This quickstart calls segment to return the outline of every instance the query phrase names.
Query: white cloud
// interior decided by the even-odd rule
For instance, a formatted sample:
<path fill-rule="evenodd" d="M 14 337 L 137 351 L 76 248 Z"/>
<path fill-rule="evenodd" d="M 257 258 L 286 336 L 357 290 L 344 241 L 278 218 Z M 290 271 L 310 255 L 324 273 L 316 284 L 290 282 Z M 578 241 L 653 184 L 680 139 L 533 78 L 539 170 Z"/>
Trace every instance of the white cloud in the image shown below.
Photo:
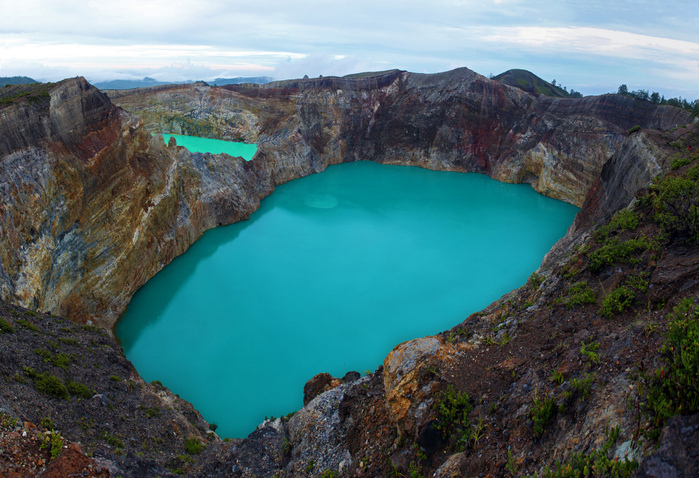
<path fill-rule="evenodd" d="M 538 49 L 544 47 L 575 52 L 593 53 L 610 56 L 641 59 L 647 59 L 651 56 L 658 59 L 666 59 L 670 56 L 688 56 L 699 57 L 699 44 L 686 41 L 638 34 L 629 32 L 585 27 L 557 27 L 551 28 L 541 27 L 521 26 L 496 28 L 494 33 L 484 36 L 483 40 L 499 44 L 513 44 Z"/>
<path fill-rule="evenodd" d="M 578 90 L 587 85 L 628 82 L 630 78 L 685 90 L 684 96 L 697 96 L 699 76 L 690 64 L 699 58 L 699 17 L 694 0 L 677 0 L 670 9 L 664 3 L 641 0 L 588 0 L 582 3 L 576 0 L 421 0 L 357 0 L 350 2 L 267 0 L 263 2 L 215 0 L 63 0 L 0 0 L 0 8 L 4 21 L 0 39 L 0 75 L 25 74 L 20 68 L 43 71 L 38 79 L 58 79 L 56 75 L 81 74 L 106 80 L 107 75 L 171 74 L 179 77 L 224 71 L 239 76 L 267 75 L 282 78 L 309 75 L 339 75 L 365 70 L 397 68 L 420 72 L 442 71 L 455 66 L 466 66 L 484 74 L 499 73 L 509 68 L 525 68 L 549 79 L 554 78 Z M 602 92 L 602 85 L 589 92 Z"/>

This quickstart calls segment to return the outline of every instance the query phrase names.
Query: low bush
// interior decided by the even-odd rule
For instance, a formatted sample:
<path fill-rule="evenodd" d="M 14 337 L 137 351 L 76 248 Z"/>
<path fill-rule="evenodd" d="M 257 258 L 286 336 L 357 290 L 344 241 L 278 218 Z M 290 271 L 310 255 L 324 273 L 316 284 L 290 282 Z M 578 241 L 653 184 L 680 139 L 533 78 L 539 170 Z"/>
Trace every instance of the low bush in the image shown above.
<path fill-rule="evenodd" d="M 612 318 L 617 314 L 631 307 L 635 299 L 635 291 L 627 286 L 619 286 L 610 293 L 605 299 L 602 305 L 601 314 L 608 318 Z"/>
<path fill-rule="evenodd" d="M 571 309 L 575 306 L 590 304 L 596 302 L 596 295 L 593 289 L 584 281 L 580 281 L 571 285 L 568 290 L 569 297 L 565 302 L 566 308 Z"/>
<path fill-rule="evenodd" d="M 545 431 L 547 426 L 553 419 L 557 413 L 558 409 L 554 396 L 549 396 L 542 400 L 538 398 L 538 391 L 535 390 L 534 397 L 534 405 L 532 408 L 531 417 L 533 424 L 533 431 L 535 436 L 540 437 Z"/>
<path fill-rule="evenodd" d="M 66 399 L 70 396 L 66 387 L 59 378 L 47 373 L 37 375 L 34 379 L 36 388 L 40 392 L 57 398 Z"/>
<path fill-rule="evenodd" d="M 667 232 L 674 236 L 684 236 L 689 242 L 699 243 L 699 181 L 699 166 L 688 169 L 682 176 L 667 176 L 653 185 L 651 189 L 651 202 L 654 214 L 653 219 Z"/>
<path fill-rule="evenodd" d="M 595 232 L 595 236 L 599 241 L 604 239 L 613 232 L 624 230 L 635 230 L 639 223 L 640 219 L 638 214 L 634 211 L 630 209 L 624 209 L 617 212 L 607 224 L 598 228 Z"/>
<path fill-rule="evenodd" d="M 470 425 L 470 421 L 468 416 L 472 409 L 469 395 L 463 392 L 456 391 L 451 384 L 441 394 L 436 404 L 438 425 L 445 437 L 449 437 L 457 433 L 457 431 L 462 431 L 468 429 Z"/>
<path fill-rule="evenodd" d="M 39 348 L 37 348 L 32 351 L 36 354 L 42 357 L 46 363 L 51 363 L 55 366 L 66 370 L 70 362 L 70 358 L 66 355 L 62 353 L 54 354 L 48 350 Z"/>
<path fill-rule="evenodd" d="M 553 469 L 547 466 L 544 470 L 544 476 L 547 478 L 574 478 L 603 477 L 626 478 L 633 476 L 635 471 L 638 467 L 638 463 L 627 458 L 622 461 L 616 458 L 609 458 L 612 447 L 616 441 L 619 433 L 619 427 L 610 429 L 607 433 L 608 438 L 600 450 L 595 450 L 588 454 L 580 453 L 573 453 L 568 461 L 564 463 L 556 461 Z"/>
<path fill-rule="evenodd" d="M 79 398 L 83 398 L 87 399 L 93 397 L 92 391 L 86 385 L 70 380 L 66 381 L 66 387 L 70 395 L 75 396 Z"/>
<path fill-rule="evenodd" d="M 679 157 L 677 158 L 673 158 L 670 168 L 672 170 L 677 170 L 691 162 L 688 158 L 683 158 Z"/>
<path fill-rule="evenodd" d="M 125 447 L 124 443 L 123 442 L 120 437 L 121 436 L 116 436 L 105 431 L 103 434 L 103 437 L 107 443 L 117 449 L 124 449 Z"/>
<path fill-rule="evenodd" d="M 8 322 L 2 318 L 0 318 L 0 334 L 9 333 L 14 333 L 14 327 Z"/>
<path fill-rule="evenodd" d="M 601 344 L 593 342 L 587 344 L 583 341 L 581 343 L 581 347 L 580 351 L 582 355 L 586 357 L 589 362 L 594 363 L 598 363 L 601 359 L 600 355 L 598 352 Z"/>
<path fill-rule="evenodd" d="M 539 287 L 543 282 L 545 278 L 541 275 L 535 272 L 530 275 L 530 276 L 528 280 L 528 283 L 532 289 L 533 290 L 538 290 Z"/>
<path fill-rule="evenodd" d="M 636 264 L 639 260 L 636 256 L 654 247 L 654 243 L 645 237 L 634 238 L 624 241 L 620 241 L 618 237 L 614 236 L 607 239 L 601 247 L 591 252 L 588 256 L 589 260 L 588 267 L 593 272 L 600 272 L 604 267 L 621 263 Z"/>
<path fill-rule="evenodd" d="M 51 431 L 50 434 L 45 435 L 41 444 L 40 447 L 44 449 L 50 450 L 51 458 L 54 459 L 58 457 L 63 450 L 64 440 L 60 433 L 56 431 Z"/>
<path fill-rule="evenodd" d="M 198 454 L 202 452 L 204 448 L 203 444 L 196 438 L 190 438 L 185 440 L 185 450 L 187 454 L 192 455 Z"/>
<path fill-rule="evenodd" d="M 574 396 L 579 396 L 583 400 L 589 398 L 591 391 L 596 379 L 596 373 L 590 374 L 586 372 L 583 378 L 573 378 L 570 382 L 571 389 Z"/>
<path fill-rule="evenodd" d="M 40 425 L 47 430 L 52 431 L 54 430 L 54 425 L 52 420 L 48 417 L 43 417 L 40 422 Z"/>
<path fill-rule="evenodd" d="M 646 409 L 651 416 L 652 437 L 658 437 L 660 431 L 670 417 L 680 414 L 687 415 L 693 414 L 699 411 L 699 309 L 691 298 L 684 298 L 668 317 L 670 321 L 665 337 L 666 341 L 660 350 L 664 364 L 650 379 L 647 397 Z"/>
<path fill-rule="evenodd" d="M 18 326 L 39 333 L 40 331 L 41 330 L 32 323 L 28 321 L 23 319 L 20 319 L 16 322 Z"/>

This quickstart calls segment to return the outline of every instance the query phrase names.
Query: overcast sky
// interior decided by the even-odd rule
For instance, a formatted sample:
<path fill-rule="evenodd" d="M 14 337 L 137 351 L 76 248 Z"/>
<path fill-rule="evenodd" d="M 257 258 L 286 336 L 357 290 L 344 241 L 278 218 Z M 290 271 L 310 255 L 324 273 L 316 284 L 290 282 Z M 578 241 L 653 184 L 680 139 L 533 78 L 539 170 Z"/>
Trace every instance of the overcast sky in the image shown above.
<path fill-rule="evenodd" d="M 623 82 L 632 90 L 641 88 L 690 99 L 699 98 L 699 17 L 697 0 L 666 2 L 659 0 L 355 0 L 351 1 L 213 0 L 0 0 L 0 76 L 26 75 L 44 81 L 80 75 L 93 82 L 109 79 L 142 79 L 145 75 L 162 81 L 209 80 L 219 77 L 268 76 L 278 79 L 336 75 L 396 68 L 417 72 L 432 73 L 464 66 L 484 75 L 497 74 L 512 68 L 522 68 L 588 95 L 615 91 Z"/>

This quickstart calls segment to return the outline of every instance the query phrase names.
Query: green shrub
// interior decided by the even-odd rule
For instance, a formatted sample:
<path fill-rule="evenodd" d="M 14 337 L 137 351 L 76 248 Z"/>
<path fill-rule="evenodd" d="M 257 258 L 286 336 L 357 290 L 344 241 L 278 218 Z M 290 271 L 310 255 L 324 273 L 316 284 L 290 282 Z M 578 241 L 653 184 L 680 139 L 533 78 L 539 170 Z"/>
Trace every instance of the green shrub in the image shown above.
<path fill-rule="evenodd" d="M 688 158 L 674 158 L 671 163 L 670 169 L 673 170 L 677 170 L 691 162 Z"/>
<path fill-rule="evenodd" d="M 530 276 L 528 280 L 528 283 L 532 289 L 533 290 L 538 290 L 539 287 L 543 282 L 545 278 L 541 275 L 535 272 L 530 275 Z"/>
<path fill-rule="evenodd" d="M 35 332 L 39 333 L 40 331 L 41 330 L 32 323 L 28 321 L 23 319 L 20 319 L 16 321 L 17 325 Z"/>
<path fill-rule="evenodd" d="M 699 185 L 697 181 L 699 174 L 699 168 L 688 169 L 683 176 L 667 176 L 652 187 L 652 205 L 654 212 L 653 218 L 665 231 L 674 235 L 686 236 L 690 242 L 699 242 Z"/>
<path fill-rule="evenodd" d="M 58 353 L 52 357 L 52 363 L 56 366 L 63 369 L 65 371 L 70 363 L 70 358 L 66 355 L 62 353 Z"/>
<path fill-rule="evenodd" d="M 37 349 L 33 349 L 33 353 L 42 357 L 46 363 L 50 363 L 52 358 L 52 353 L 46 349 L 36 348 Z"/>
<path fill-rule="evenodd" d="M 69 395 L 67 389 L 60 379 L 47 373 L 42 373 L 44 374 L 37 375 L 34 379 L 37 390 L 42 393 L 58 398 L 67 399 Z"/>
<path fill-rule="evenodd" d="M 588 267 L 593 272 L 598 272 L 606 266 L 614 265 L 620 263 L 629 263 L 634 264 L 638 262 L 637 255 L 646 251 L 654 247 L 654 244 L 649 240 L 643 237 L 630 239 L 626 241 L 621 241 L 615 236 L 607 239 L 603 245 L 589 254 L 589 260 Z"/>
<path fill-rule="evenodd" d="M 651 423 L 654 428 L 653 436 L 659 436 L 659 431 L 666 423 L 669 418 L 679 414 L 688 415 L 696 413 L 699 409 L 699 309 L 690 298 L 684 298 L 667 318 L 671 320 L 665 335 L 666 342 L 660 349 L 664 364 L 651 378 L 648 390 L 646 409 L 651 415 Z"/>
<path fill-rule="evenodd" d="M 66 381 L 66 387 L 70 395 L 75 396 L 79 398 L 83 398 L 87 399 L 92 397 L 92 393 L 90 389 L 86 385 L 70 380 Z"/>
<path fill-rule="evenodd" d="M 596 295 L 593 289 L 584 281 L 580 281 L 571 285 L 568 291 L 569 297 L 565 302 L 565 304 L 568 309 L 572 309 L 574 306 L 590 304 L 596 302 Z"/>
<path fill-rule="evenodd" d="M 40 422 L 40 425 L 47 430 L 51 430 L 50 431 L 54 430 L 54 425 L 52 421 L 49 417 L 43 417 Z"/>
<path fill-rule="evenodd" d="M 617 314 L 631 307 L 635 299 L 635 292 L 630 287 L 624 286 L 620 286 L 613 290 L 604 300 L 601 310 L 602 315 L 608 318 L 612 318 Z"/>
<path fill-rule="evenodd" d="M 66 370 L 68 365 L 70 364 L 70 359 L 66 354 L 60 353 L 54 355 L 50 351 L 45 349 L 38 348 L 33 350 L 34 353 L 42 357 L 46 363 L 51 363 L 55 366 Z"/>
<path fill-rule="evenodd" d="M 105 431 L 103 434 L 103 437 L 107 442 L 109 444 L 117 449 L 124 449 L 125 447 L 124 443 L 123 442 L 120 438 L 119 436 L 116 436 L 109 433 Z"/>
<path fill-rule="evenodd" d="M 551 377 L 550 376 L 551 381 L 558 385 L 561 385 L 564 381 L 564 377 L 562 373 L 558 370 L 556 369 L 557 370 L 553 370 Z"/>
<path fill-rule="evenodd" d="M 631 127 L 628 132 L 628 135 L 630 135 L 636 132 L 641 130 L 641 126 L 640 125 L 636 125 L 632 127 Z"/>
<path fill-rule="evenodd" d="M 34 378 L 38 375 L 36 371 L 31 367 L 27 366 L 23 366 L 23 370 L 26 376 L 30 378 Z"/>
<path fill-rule="evenodd" d="M 190 438 L 185 440 L 185 450 L 187 454 L 192 455 L 198 454 L 202 452 L 204 448 L 203 444 L 196 438 Z"/>
<path fill-rule="evenodd" d="M 54 459 L 58 457 L 63 450 L 64 440 L 60 433 L 56 431 L 51 431 L 51 433 L 44 436 L 43 440 L 40 446 L 41 448 L 50 450 L 51 458 Z"/>
<path fill-rule="evenodd" d="M 581 343 L 581 347 L 580 351 L 582 355 L 586 357 L 591 363 L 598 363 L 601 359 L 600 355 L 597 351 L 599 350 L 600 344 L 593 342 L 587 344 L 583 341 Z"/>
<path fill-rule="evenodd" d="M 545 431 L 546 427 L 554 418 L 558 410 L 554 397 L 550 396 L 542 400 L 538 399 L 538 392 L 536 389 L 533 397 L 534 405 L 532 408 L 531 417 L 533 424 L 533 431 L 535 436 L 541 436 Z"/>
<path fill-rule="evenodd" d="M 8 322 L 2 318 L 0 318 L 0 334 L 9 333 L 14 333 L 14 327 Z"/>
<path fill-rule="evenodd" d="M 630 209 L 624 209 L 617 212 L 607 224 L 598 228 L 595 232 L 595 237 L 599 240 L 603 240 L 610 234 L 613 232 L 623 230 L 634 230 L 637 228 L 640 219 L 638 214 L 634 211 Z"/>
<path fill-rule="evenodd" d="M 544 471 L 545 478 L 578 478 L 599 477 L 630 478 L 638 467 L 638 463 L 627 458 L 622 461 L 615 458 L 610 459 L 609 457 L 612 445 L 616 442 L 619 432 L 619 427 L 610 429 L 607 435 L 608 439 L 600 450 L 595 450 L 588 454 L 578 453 L 573 453 L 567 462 L 562 463 L 557 460 L 553 470 L 547 466 Z"/>
<path fill-rule="evenodd" d="M 589 398 L 593 386 L 596 378 L 596 373 L 590 374 L 586 372 L 583 378 L 573 378 L 570 382 L 571 389 L 574 395 L 580 396 L 584 400 Z"/>
<path fill-rule="evenodd" d="M 437 401 L 436 406 L 438 426 L 446 437 L 454 435 L 457 430 L 465 430 L 469 428 L 470 422 L 468 416 L 472 409 L 469 395 L 463 392 L 456 391 L 451 384 L 441 394 Z"/>

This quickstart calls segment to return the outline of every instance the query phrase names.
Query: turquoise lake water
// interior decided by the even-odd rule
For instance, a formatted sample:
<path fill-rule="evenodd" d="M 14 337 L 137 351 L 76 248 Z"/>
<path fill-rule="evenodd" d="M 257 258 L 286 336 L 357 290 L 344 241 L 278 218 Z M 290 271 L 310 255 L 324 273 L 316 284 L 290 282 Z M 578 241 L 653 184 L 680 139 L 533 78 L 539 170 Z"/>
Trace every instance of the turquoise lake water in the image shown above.
<path fill-rule="evenodd" d="M 174 137 L 178 146 L 182 146 L 193 152 L 200 152 L 204 153 L 208 152 L 214 154 L 225 153 L 235 157 L 239 156 L 248 161 L 252 159 L 257 150 L 257 144 L 251 144 L 190 136 L 173 134 L 162 134 L 166 145 L 171 137 Z"/>
<path fill-rule="evenodd" d="M 267 416 L 280 416 L 301 408 L 305 381 L 322 371 L 341 377 L 348 371 L 374 371 L 393 347 L 403 341 L 447 330 L 509 291 L 524 284 L 556 240 L 563 236 L 579 208 L 537 194 L 530 186 L 499 183 L 483 175 L 431 171 L 418 168 L 361 162 L 331 166 L 324 172 L 281 185 L 247 221 L 211 230 L 137 292 L 115 330 L 127 355 L 146 381 L 158 380 L 195 406 L 209 422 L 216 422 L 221 437 L 245 437 Z"/>

